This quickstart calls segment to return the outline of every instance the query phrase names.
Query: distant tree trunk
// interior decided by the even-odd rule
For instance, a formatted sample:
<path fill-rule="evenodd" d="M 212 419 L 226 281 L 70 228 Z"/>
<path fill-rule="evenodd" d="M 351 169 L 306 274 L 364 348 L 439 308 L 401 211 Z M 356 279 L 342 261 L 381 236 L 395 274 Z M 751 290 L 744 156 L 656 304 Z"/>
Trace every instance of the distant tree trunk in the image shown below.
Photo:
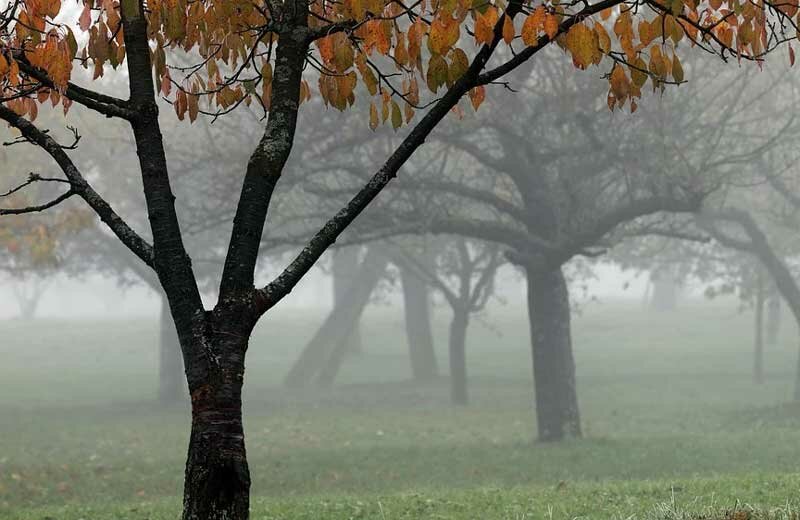
<path fill-rule="evenodd" d="M 25 298 L 18 300 L 19 310 L 20 308 L 20 318 L 24 320 L 32 320 L 36 317 L 36 313 L 38 309 L 40 300 L 37 296 L 37 298 Z"/>
<path fill-rule="evenodd" d="M 793 398 L 795 402 L 800 402 L 800 350 L 798 350 L 797 363 L 795 371 L 795 380 Z"/>
<path fill-rule="evenodd" d="M 402 287 L 404 298 L 405 320 L 406 333 L 408 341 L 411 366 L 413 378 L 417 381 L 432 381 L 438 374 L 438 366 L 435 354 L 432 334 L 430 302 L 427 283 L 409 269 L 400 266 Z"/>
<path fill-rule="evenodd" d="M 338 249 L 334 252 L 332 261 L 333 303 L 334 308 L 338 306 L 350 304 L 347 295 L 350 288 L 359 278 L 359 247 L 352 246 Z M 351 334 L 344 341 L 348 351 L 354 353 L 363 353 L 363 348 L 360 319 L 352 326 Z"/>
<path fill-rule="evenodd" d="M 781 326 L 781 317 L 782 313 L 781 302 L 781 298 L 778 292 L 772 286 L 766 306 L 767 314 L 766 313 L 765 342 L 768 345 L 773 346 L 777 344 Z"/>
<path fill-rule="evenodd" d="M 671 268 L 657 272 L 651 275 L 652 289 L 650 304 L 651 309 L 659 312 L 675 310 L 679 292 L 679 284 L 672 272 Z"/>
<path fill-rule="evenodd" d="M 557 441 L 567 437 L 581 437 L 581 428 L 576 388 L 575 367 L 572 349 L 569 296 L 566 281 L 560 268 L 546 269 L 532 267 L 527 269 L 528 297 L 528 308 L 532 343 L 538 437 L 540 441 Z"/>
<path fill-rule="evenodd" d="M 346 295 L 347 303 L 334 308 L 306 346 L 288 374 L 284 382 L 287 387 L 296 388 L 305 386 L 324 369 L 325 373 L 319 381 L 332 381 L 338 371 L 347 348 L 346 340 L 360 317 L 372 293 L 385 271 L 389 260 L 375 248 L 370 248 L 367 253 L 359 270 L 359 276 Z M 336 352 L 339 345 L 343 345 L 341 351 Z"/>
<path fill-rule="evenodd" d="M 184 375 L 182 354 L 177 334 L 166 297 L 162 294 L 159 324 L 159 387 L 158 394 L 160 403 L 167 405 L 182 401 L 185 377 Z"/>
<path fill-rule="evenodd" d="M 466 334 L 469 322 L 469 313 L 467 310 L 457 309 L 454 306 L 452 320 L 450 325 L 449 338 L 449 357 L 451 392 L 451 404 L 459 406 L 468 405 L 467 371 L 466 360 Z"/>
<path fill-rule="evenodd" d="M 15 279 L 12 286 L 20 313 L 19 318 L 25 320 L 33 320 L 36 316 L 39 306 L 49 284 L 50 280 L 35 274 L 29 277 L 22 275 Z"/>
<path fill-rule="evenodd" d="M 764 382 L 763 363 L 764 337 L 764 315 L 765 299 L 764 276 L 759 266 L 756 281 L 755 308 L 755 321 L 754 326 L 755 330 L 754 345 L 754 353 L 753 378 L 755 383 L 760 384 Z"/>
<path fill-rule="evenodd" d="M 353 280 L 349 292 L 342 297 L 343 305 L 355 305 L 357 313 L 347 330 L 343 328 L 339 334 L 332 334 L 331 341 L 338 341 L 333 347 L 327 361 L 320 371 L 316 383 L 321 387 L 328 387 L 332 386 L 347 355 L 353 351 L 353 331 L 358 328 L 360 318 L 371 294 L 385 273 L 388 263 L 388 257 L 379 253 L 368 254 L 358 270 L 358 278 Z M 355 298 L 355 296 L 366 294 L 366 298 Z"/>

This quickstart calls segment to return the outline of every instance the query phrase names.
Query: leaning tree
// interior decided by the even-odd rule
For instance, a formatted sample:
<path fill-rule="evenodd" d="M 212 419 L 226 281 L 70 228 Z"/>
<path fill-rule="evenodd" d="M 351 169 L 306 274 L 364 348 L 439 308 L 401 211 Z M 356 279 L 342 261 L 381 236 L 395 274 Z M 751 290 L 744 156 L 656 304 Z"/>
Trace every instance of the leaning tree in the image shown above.
<path fill-rule="evenodd" d="M 569 292 L 562 268 L 576 256 L 597 256 L 631 234 L 658 231 L 653 222 L 639 223 L 643 217 L 661 212 L 692 212 L 698 210 L 705 196 L 717 189 L 730 172 L 773 145 L 786 122 L 778 113 L 764 112 L 755 117 L 737 101 L 747 98 L 751 104 L 772 83 L 717 69 L 717 77 L 685 86 L 665 99 L 638 109 L 643 113 L 616 126 L 613 136 L 607 139 L 607 109 L 598 99 L 597 84 L 575 76 L 556 56 L 548 56 L 528 75 L 515 78 L 513 88 L 532 99 L 526 106 L 491 99 L 491 109 L 442 128 L 431 140 L 431 145 L 410 161 L 410 171 L 369 209 L 369 216 L 354 225 L 358 239 L 405 233 L 434 233 L 455 235 L 500 244 L 527 276 L 538 437 L 548 441 L 581 434 L 571 335 Z M 365 180 L 364 168 L 348 154 L 339 153 L 318 167 L 311 161 L 306 170 L 310 180 L 302 187 L 319 195 L 298 211 L 306 218 L 320 220 L 324 212 Z M 755 130 L 763 130 L 762 116 L 784 125 L 755 136 Z M 374 145 L 368 142 L 357 148 L 356 157 L 368 156 Z M 712 67 L 713 63 L 691 60 L 691 67 Z M 329 176 L 322 179 L 313 171 L 324 168 Z"/>
<path fill-rule="evenodd" d="M 565 48 L 578 69 L 600 64 L 611 84 L 607 103 L 613 108 L 634 107 L 647 80 L 657 88 L 684 80 L 675 44 L 685 41 L 717 53 L 754 61 L 783 41 L 795 38 L 795 2 L 752 2 L 741 0 L 706 5 L 690 0 L 603 0 L 577 3 L 525 2 L 419 2 L 409 5 L 381 0 L 335 2 L 296 0 L 163 1 L 159 0 L 84 0 L 79 14 L 63 7 L 61 0 L 17 0 L 0 11 L 0 76 L 3 88 L 0 115 L 23 139 L 47 152 L 62 170 L 65 190 L 57 197 L 28 206 L 2 208 L 1 215 L 31 213 L 49 209 L 74 196 L 81 199 L 128 249 L 155 272 L 167 298 L 181 346 L 192 405 L 192 428 L 185 474 L 184 519 L 248 518 L 250 477 L 245 453 L 241 406 L 244 360 L 250 334 L 260 318 L 286 296 L 336 239 L 394 177 L 442 120 L 467 96 L 475 108 L 482 103 L 487 89 L 553 43 Z M 376 158 L 375 174 L 320 230 L 272 282 L 257 288 L 254 280 L 261 240 L 273 196 L 292 148 L 301 102 L 310 97 L 313 85 L 327 103 L 341 110 L 355 103 L 356 93 L 372 98 L 370 121 L 375 127 L 382 118 L 396 128 L 409 127 L 399 145 L 384 158 Z M 206 310 L 177 215 L 156 100 L 157 91 L 171 99 L 178 117 L 194 120 L 202 112 L 219 118 L 245 102 L 262 107 L 265 115 L 264 133 L 247 161 L 214 307 Z M 34 122 L 40 106 L 48 103 L 91 110 L 129 124 L 135 143 L 151 240 L 132 227 L 96 189 L 63 144 Z M 124 99 L 72 83 L 72 68 L 76 62 L 92 69 L 97 82 L 124 64 L 130 94 Z M 422 93 L 421 82 L 436 96 Z M 184 65 L 187 53 L 196 66 Z"/>

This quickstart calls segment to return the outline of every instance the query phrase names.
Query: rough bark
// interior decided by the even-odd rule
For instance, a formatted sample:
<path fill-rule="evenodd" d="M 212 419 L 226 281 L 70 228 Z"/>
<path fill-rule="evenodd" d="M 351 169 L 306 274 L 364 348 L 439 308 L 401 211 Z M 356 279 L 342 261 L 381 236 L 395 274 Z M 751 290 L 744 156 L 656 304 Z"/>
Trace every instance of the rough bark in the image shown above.
<path fill-rule="evenodd" d="M 159 385 L 158 394 L 160 404 L 169 405 L 182 401 L 184 394 L 183 362 L 180 345 L 166 297 L 162 295 L 159 328 Z"/>
<path fill-rule="evenodd" d="M 566 281 L 560 268 L 540 268 L 530 267 L 526 269 L 528 288 L 528 306 L 532 345 L 538 437 L 540 441 L 557 441 L 569 437 L 581 437 L 581 428 L 576 388 L 575 367 L 572 350 L 569 296 Z"/>
<path fill-rule="evenodd" d="M 333 303 L 334 308 L 339 306 L 351 304 L 347 297 L 350 287 L 359 279 L 359 247 L 345 247 L 335 251 L 332 259 Z M 353 353 L 363 353 L 363 346 L 360 319 L 353 326 L 350 334 L 345 338 L 346 350 Z"/>
<path fill-rule="evenodd" d="M 466 349 L 466 335 L 469 322 L 469 312 L 462 310 L 454 309 L 453 317 L 450 325 L 449 338 L 449 358 L 450 372 L 451 404 L 458 406 L 465 406 L 469 402 L 467 382 Z"/>
<path fill-rule="evenodd" d="M 438 375 L 438 365 L 434 349 L 431 320 L 431 309 L 427 284 L 415 273 L 408 269 L 401 267 L 401 281 L 404 299 L 405 323 L 413 380 L 422 382 L 431 381 Z"/>
<path fill-rule="evenodd" d="M 759 268 L 757 276 L 756 285 L 754 323 L 754 350 L 753 379 L 756 384 L 760 384 L 764 382 L 763 363 L 764 337 L 764 316 L 765 298 L 764 277 Z"/>
<path fill-rule="evenodd" d="M 298 359 L 290 370 L 284 382 L 287 387 L 298 388 L 308 385 L 326 364 L 336 363 L 340 364 L 341 360 L 332 359 L 333 351 L 350 335 L 353 325 L 357 322 L 375 287 L 382 276 L 388 261 L 385 256 L 371 247 L 363 261 L 360 271 L 360 278 L 351 288 L 347 297 L 350 304 L 334 308 L 306 346 Z M 333 367 L 329 367 L 328 371 L 331 372 Z M 329 373 L 325 378 L 331 378 Z M 338 371 L 337 365 L 334 371 Z"/>
<path fill-rule="evenodd" d="M 215 334 L 200 339 L 203 348 L 210 348 L 221 355 L 215 360 L 213 372 L 208 380 L 191 391 L 192 416 L 191 434 L 185 473 L 183 520 L 246 520 L 249 515 L 249 501 L 250 475 L 245 451 L 241 396 L 244 372 L 244 359 L 247 343 L 246 332 L 242 335 Z"/>

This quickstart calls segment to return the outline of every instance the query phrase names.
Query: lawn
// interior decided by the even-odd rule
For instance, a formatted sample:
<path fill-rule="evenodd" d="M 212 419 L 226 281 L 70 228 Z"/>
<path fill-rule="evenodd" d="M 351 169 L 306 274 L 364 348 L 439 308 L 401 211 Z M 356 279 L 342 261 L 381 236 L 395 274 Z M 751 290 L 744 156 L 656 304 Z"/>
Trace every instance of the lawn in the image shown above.
<path fill-rule="evenodd" d="M 279 382 L 322 315 L 314 312 L 278 311 L 260 325 L 248 355 L 245 415 L 251 469 L 254 519 L 549 518 L 726 518 L 795 518 L 800 508 L 800 405 L 791 405 L 798 345 L 788 317 L 778 345 L 767 348 L 767 383 L 754 386 L 751 377 L 751 313 L 739 313 L 735 305 L 688 303 L 676 313 L 652 314 L 633 304 L 586 304 L 574 322 L 579 391 L 586 438 L 552 445 L 534 443 L 530 356 L 523 308 L 497 306 L 473 325 L 468 347 L 473 405 L 462 410 L 449 407 L 446 378 L 424 386 L 410 383 L 401 315 L 383 306 L 371 311 L 365 322 L 366 353 L 348 360 L 334 391 L 288 394 Z M 114 322 L 0 321 L 0 518 L 76 520 L 102 518 L 153 520 L 178 518 L 183 465 L 188 434 L 188 411 L 184 405 L 165 410 L 154 404 L 156 376 L 156 324 L 146 321 Z M 445 368 L 447 313 L 439 308 L 436 329 L 440 365 Z"/>

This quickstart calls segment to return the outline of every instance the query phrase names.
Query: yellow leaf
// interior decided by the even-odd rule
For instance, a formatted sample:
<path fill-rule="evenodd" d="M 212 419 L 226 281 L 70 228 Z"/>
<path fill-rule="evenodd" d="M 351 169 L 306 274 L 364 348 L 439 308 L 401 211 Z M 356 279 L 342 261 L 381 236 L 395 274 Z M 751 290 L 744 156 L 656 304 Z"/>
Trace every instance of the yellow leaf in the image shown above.
<path fill-rule="evenodd" d="M 379 123 L 378 113 L 377 108 L 374 103 L 370 103 L 370 114 L 369 125 L 372 130 L 376 129 Z"/>
<path fill-rule="evenodd" d="M 612 92 L 621 106 L 630 91 L 630 83 L 621 65 L 615 65 L 610 76 L 610 84 Z"/>
<path fill-rule="evenodd" d="M 452 85 L 456 81 L 466 72 L 469 66 L 468 58 L 465 52 L 461 49 L 456 48 L 451 53 L 451 62 L 448 68 L 448 85 Z"/>
<path fill-rule="evenodd" d="M 595 22 L 594 28 L 598 38 L 598 45 L 600 49 L 603 53 L 608 54 L 611 50 L 611 41 L 609 36 L 607 32 L 603 26 L 599 22 Z"/>
<path fill-rule="evenodd" d="M 391 112 L 391 116 L 393 130 L 397 130 L 402 124 L 403 119 L 401 111 L 399 106 L 396 101 L 392 101 Z"/>
<path fill-rule="evenodd" d="M 438 55 L 432 55 L 429 61 L 427 74 L 426 77 L 428 87 L 432 92 L 436 93 L 439 87 L 445 84 L 447 80 L 448 70 L 448 65 L 442 56 Z"/>
<path fill-rule="evenodd" d="M 572 55 L 575 66 L 581 69 L 585 69 L 586 67 L 594 62 L 594 55 L 597 48 L 597 34 L 581 23 L 572 26 L 568 31 L 565 40 L 566 47 Z"/>
<path fill-rule="evenodd" d="M 674 54 L 672 62 L 672 73 L 673 79 L 677 82 L 683 82 L 684 78 L 684 72 L 681 64 L 677 55 L 678 54 Z M 793 55 L 793 52 L 791 46 L 789 48 Z M 792 62 L 794 61 L 792 58 Z"/>

